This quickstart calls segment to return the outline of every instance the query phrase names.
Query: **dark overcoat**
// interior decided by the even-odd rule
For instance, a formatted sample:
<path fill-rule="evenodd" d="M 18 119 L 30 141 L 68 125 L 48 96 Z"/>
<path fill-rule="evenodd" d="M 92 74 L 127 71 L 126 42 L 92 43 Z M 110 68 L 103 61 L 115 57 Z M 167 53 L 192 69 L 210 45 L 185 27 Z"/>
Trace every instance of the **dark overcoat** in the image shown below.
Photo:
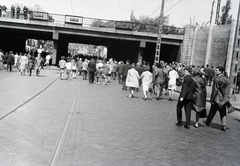
<path fill-rule="evenodd" d="M 195 90 L 193 96 L 193 110 L 197 112 L 200 112 L 204 110 L 205 108 L 206 110 L 206 98 L 207 96 L 206 85 L 205 81 L 206 82 L 204 78 L 198 75 L 197 75 L 193 78 L 195 82 Z"/>

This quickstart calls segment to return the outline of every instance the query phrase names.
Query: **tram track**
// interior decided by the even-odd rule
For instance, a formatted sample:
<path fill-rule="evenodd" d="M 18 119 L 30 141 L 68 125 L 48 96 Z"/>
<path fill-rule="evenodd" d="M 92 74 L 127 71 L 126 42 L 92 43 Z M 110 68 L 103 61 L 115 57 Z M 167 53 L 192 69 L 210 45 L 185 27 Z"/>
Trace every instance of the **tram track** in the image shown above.
<path fill-rule="evenodd" d="M 78 96 L 79 92 L 78 93 L 78 88 L 75 89 L 74 97 L 73 101 L 71 105 L 67 119 L 65 123 L 62 131 L 59 137 L 58 142 L 53 155 L 50 163 L 49 166 L 58 166 L 62 155 L 63 149 L 65 145 L 65 143 L 69 134 L 70 128 L 71 130 L 72 119 L 75 112 L 75 109 Z M 78 84 L 78 81 L 75 81 L 75 85 L 77 88 Z"/>
<path fill-rule="evenodd" d="M 51 84 L 49 84 L 39 92 L 24 102 L 15 108 L 10 111 L 4 115 L 0 117 L 0 122 L 2 120 L 13 113 L 20 108 L 29 102 L 33 99 L 38 96 L 49 88 L 55 81 L 59 79 L 59 77 L 55 78 L 52 82 L 49 83 Z"/>
<path fill-rule="evenodd" d="M 74 80 L 74 84 L 71 85 L 75 85 L 75 89 L 72 94 L 73 99 L 72 103 L 68 103 L 70 104 L 68 108 L 69 108 L 67 115 L 64 119 L 62 128 L 59 133 L 56 139 L 56 144 L 55 144 L 51 155 L 50 156 L 50 160 L 48 163 L 49 166 L 55 166 L 59 165 L 61 161 L 61 157 L 64 150 L 64 148 L 66 144 L 67 138 L 71 129 L 72 124 L 72 120 L 76 110 L 76 104 L 78 100 L 79 87 L 78 86 L 79 82 L 78 80 Z M 50 81 L 50 82 L 40 89 L 39 88 L 40 91 L 35 94 L 31 97 L 16 106 L 9 111 L 7 113 L 0 117 L 0 121 L 4 119 L 6 119 L 15 112 L 23 107 L 29 103 L 34 99 L 36 98 L 44 92 L 48 90 L 58 79 L 59 81 L 59 76 Z M 10 77 L 12 76 L 6 76 L 8 77 L 3 77 L 5 78 Z"/>

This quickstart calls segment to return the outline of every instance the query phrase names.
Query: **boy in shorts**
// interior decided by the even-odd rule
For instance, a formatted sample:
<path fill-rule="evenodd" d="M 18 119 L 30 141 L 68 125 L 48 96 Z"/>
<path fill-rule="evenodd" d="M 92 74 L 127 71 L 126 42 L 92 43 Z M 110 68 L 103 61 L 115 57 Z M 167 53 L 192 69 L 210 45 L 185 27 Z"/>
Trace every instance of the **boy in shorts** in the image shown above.
<path fill-rule="evenodd" d="M 65 62 L 65 58 L 66 57 L 62 56 L 60 61 L 59 61 L 60 75 L 60 79 L 63 80 L 63 75 L 65 70 L 66 60 Z"/>

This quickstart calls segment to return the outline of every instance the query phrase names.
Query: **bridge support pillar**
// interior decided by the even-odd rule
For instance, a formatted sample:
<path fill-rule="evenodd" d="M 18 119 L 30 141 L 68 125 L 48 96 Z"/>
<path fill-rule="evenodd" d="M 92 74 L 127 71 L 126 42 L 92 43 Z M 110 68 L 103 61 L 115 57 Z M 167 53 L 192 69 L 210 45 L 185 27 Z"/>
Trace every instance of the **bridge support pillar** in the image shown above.
<path fill-rule="evenodd" d="M 142 62 L 143 58 L 143 51 L 146 46 L 146 41 L 142 41 L 144 40 L 140 41 L 139 49 L 138 54 L 138 62 Z"/>
<path fill-rule="evenodd" d="M 52 39 L 53 37 L 54 44 L 53 53 L 52 60 L 52 64 L 54 65 L 58 65 L 58 63 L 61 58 L 61 56 L 63 56 L 67 57 L 68 55 L 68 44 L 67 40 L 66 40 L 62 37 L 60 36 L 58 31 L 54 31 L 53 34 Z"/>
<path fill-rule="evenodd" d="M 52 62 L 53 65 L 57 65 L 58 64 L 57 61 L 57 51 L 58 41 L 56 40 L 52 41 L 54 42 L 53 45 L 53 49 Z"/>

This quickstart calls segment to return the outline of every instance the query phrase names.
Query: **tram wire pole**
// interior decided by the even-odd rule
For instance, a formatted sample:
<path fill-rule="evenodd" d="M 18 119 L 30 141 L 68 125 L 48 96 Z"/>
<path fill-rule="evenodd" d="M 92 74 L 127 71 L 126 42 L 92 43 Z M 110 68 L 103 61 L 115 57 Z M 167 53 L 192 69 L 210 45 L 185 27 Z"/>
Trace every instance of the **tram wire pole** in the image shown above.
<path fill-rule="evenodd" d="M 164 1 L 166 0 L 162 0 L 161 10 L 160 14 L 160 18 L 158 32 L 157 41 L 156 45 L 155 56 L 154 64 L 155 66 L 158 62 L 159 64 L 160 58 L 160 54 L 161 44 L 162 28 L 163 24 L 164 10 Z"/>

